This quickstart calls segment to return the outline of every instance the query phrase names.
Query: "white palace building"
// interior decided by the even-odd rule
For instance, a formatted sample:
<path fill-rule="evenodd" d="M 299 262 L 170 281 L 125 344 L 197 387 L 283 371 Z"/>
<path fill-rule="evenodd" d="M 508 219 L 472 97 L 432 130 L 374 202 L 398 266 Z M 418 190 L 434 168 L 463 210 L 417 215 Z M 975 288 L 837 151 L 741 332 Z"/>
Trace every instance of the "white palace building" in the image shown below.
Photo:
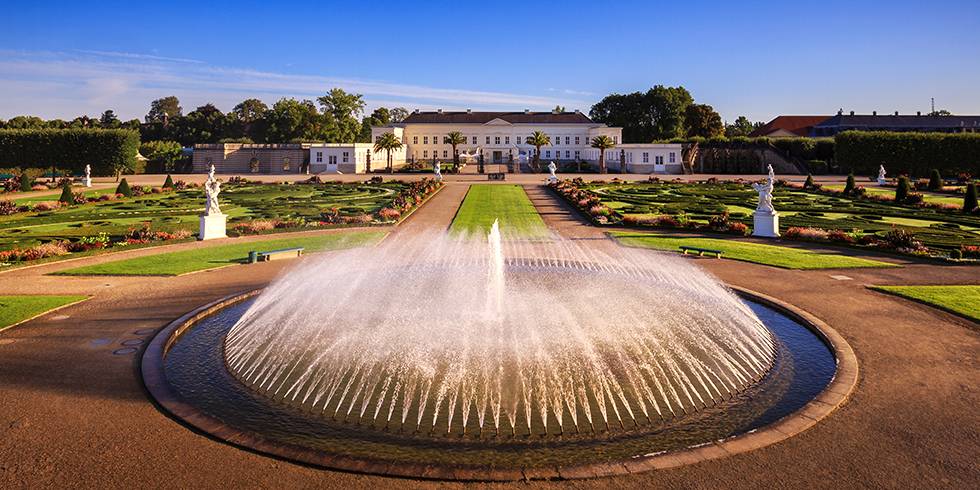
<path fill-rule="evenodd" d="M 437 160 L 444 163 L 453 161 L 452 146 L 444 142 L 448 133 L 458 131 L 465 137 L 466 143 L 457 147 L 464 162 L 475 163 L 478 154 L 483 156 L 486 165 L 528 161 L 536 148 L 526 143 L 527 138 L 537 130 L 549 135 L 551 144 L 541 148 L 542 167 L 552 160 L 560 165 L 580 161 L 597 164 L 600 151 L 590 146 L 594 136 L 606 135 L 614 141 L 615 147 L 606 151 L 605 162 L 610 171 L 621 171 L 624 165 L 628 173 L 683 174 L 681 144 L 621 144 L 622 129 L 594 122 L 582 112 L 508 112 L 446 111 L 439 110 L 430 112 L 415 111 L 400 123 L 372 128 L 372 140 L 376 141 L 384 133 L 391 132 L 404 144 L 400 150 L 392 152 L 393 165 L 397 168 L 412 162 Z M 361 173 L 386 168 L 387 152 L 374 153 L 372 143 L 340 143 L 336 144 L 312 144 L 309 148 L 309 163 L 311 173 Z"/>

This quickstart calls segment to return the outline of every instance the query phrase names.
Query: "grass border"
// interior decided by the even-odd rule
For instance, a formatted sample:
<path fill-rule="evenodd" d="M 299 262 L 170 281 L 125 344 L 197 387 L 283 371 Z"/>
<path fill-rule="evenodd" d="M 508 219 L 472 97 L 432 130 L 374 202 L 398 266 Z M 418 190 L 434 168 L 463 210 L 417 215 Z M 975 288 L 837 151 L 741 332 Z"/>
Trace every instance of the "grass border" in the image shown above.
<path fill-rule="evenodd" d="M 963 314 L 943 305 L 928 302 L 919 298 L 903 295 L 895 291 L 891 291 L 882 288 L 889 287 L 911 287 L 934 286 L 975 286 L 980 287 L 980 285 L 966 284 L 941 284 L 923 285 L 865 285 L 867 289 L 883 294 L 912 302 L 947 313 L 973 324 L 975 329 L 980 329 L 980 318 L 974 318 Z"/>
<path fill-rule="evenodd" d="M 84 298 L 47 310 L 30 317 L 6 326 L 0 326 L 0 334 L 8 330 L 53 312 L 87 301 L 94 297 L 91 295 L 9 295 L 12 296 L 32 296 L 36 297 L 45 296 L 85 296 Z"/>

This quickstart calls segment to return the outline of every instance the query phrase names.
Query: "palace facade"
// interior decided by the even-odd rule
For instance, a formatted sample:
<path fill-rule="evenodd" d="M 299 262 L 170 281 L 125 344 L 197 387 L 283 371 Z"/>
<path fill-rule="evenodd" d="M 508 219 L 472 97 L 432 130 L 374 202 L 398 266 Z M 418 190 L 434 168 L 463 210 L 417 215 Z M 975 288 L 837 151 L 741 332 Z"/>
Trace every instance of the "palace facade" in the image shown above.
<path fill-rule="evenodd" d="M 534 146 L 527 144 L 527 139 L 537 130 L 549 136 L 550 144 L 541 148 L 540 161 L 545 162 L 554 161 L 560 165 L 580 161 L 597 165 L 600 151 L 591 147 L 592 138 L 602 135 L 608 136 L 616 146 L 605 153 L 606 167 L 615 171 L 623 168 L 632 173 L 683 173 L 681 144 L 625 144 L 621 143 L 622 129 L 594 122 L 581 112 L 504 112 L 440 111 L 426 112 L 414 111 L 403 122 L 372 128 L 372 140 L 376 141 L 385 133 L 393 133 L 403 144 L 402 149 L 392 152 L 393 166 L 397 168 L 416 162 L 430 162 L 434 160 L 444 163 L 453 161 L 453 147 L 445 140 L 450 132 L 459 131 L 466 141 L 456 147 L 463 162 L 475 163 L 481 154 L 487 165 L 516 163 L 525 165 L 533 158 Z M 385 168 L 387 164 L 387 152 L 375 153 L 371 143 L 353 144 L 315 144 L 310 147 L 310 164 L 312 172 L 360 173 Z"/>

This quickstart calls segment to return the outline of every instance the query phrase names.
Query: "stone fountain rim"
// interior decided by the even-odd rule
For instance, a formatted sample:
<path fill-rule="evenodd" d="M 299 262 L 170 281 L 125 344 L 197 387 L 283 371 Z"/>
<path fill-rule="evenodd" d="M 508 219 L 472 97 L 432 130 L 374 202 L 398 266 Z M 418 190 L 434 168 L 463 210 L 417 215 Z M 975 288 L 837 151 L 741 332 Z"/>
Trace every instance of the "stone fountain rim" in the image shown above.
<path fill-rule="evenodd" d="M 168 324 L 156 334 L 141 355 L 140 376 L 149 398 L 160 411 L 182 425 L 211 438 L 242 449 L 283 460 L 335 470 L 365 474 L 433 480 L 470 481 L 568 480 L 623 475 L 654 470 L 667 469 L 722 458 L 776 444 L 812 427 L 847 402 L 856 387 L 859 375 L 857 357 L 845 339 L 826 323 L 803 309 L 773 297 L 749 289 L 726 285 L 742 298 L 765 305 L 789 317 L 815 334 L 830 350 L 836 361 L 836 372 L 827 387 L 800 409 L 773 423 L 752 431 L 727 438 L 678 450 L 648 455 L 640 455 L 617 462 L 592 463 L 572 466 L 507 468 L 415 464 L 331 454 L 309 448 L 273 441 L 255 433 L 235 429 L 182 400 L 166 380 L 163 361 L 167 351 L 183 334 L 203 319 L 230 306 L 259 294 L 264 288 L 235 293 L 194 309 Z"/>

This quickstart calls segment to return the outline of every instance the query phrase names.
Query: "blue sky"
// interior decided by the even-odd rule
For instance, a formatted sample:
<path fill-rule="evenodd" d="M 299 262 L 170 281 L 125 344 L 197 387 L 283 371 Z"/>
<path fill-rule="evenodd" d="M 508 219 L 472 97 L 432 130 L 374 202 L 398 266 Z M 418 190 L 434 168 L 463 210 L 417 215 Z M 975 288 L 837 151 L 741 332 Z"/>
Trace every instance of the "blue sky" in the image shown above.
<path fill-rule="evenodd" d="M 67 118 L 112 109 L 124 119 L 142 118 L 153 98 L 177 94 L 186 112 L 209 101 L 226 111 L 244 98 L 258 97 L 270 104 L 282 97 L 314 98 L 335 85 L 364 95 L 370 109 L 379 105 L 429 109 L 549 109 L 557 104 L 586 111 L 607 93 L 645 90 L 655 84 L 684 85 L 699 102 L 711 104 L 729 121 L 740 115 L 763 121 L 779 114 L 832 114 L 839 108 L 861 112 L 928 111 L 931 96 L 939 106 L 960 114 L 980 114 L 980 1 L 800 2 L 709 1 L 422 2 L 237 2 L 205 1 L 79 2 L 7 0 L 0 32 L 0 119 L 22 114 Z"/>

